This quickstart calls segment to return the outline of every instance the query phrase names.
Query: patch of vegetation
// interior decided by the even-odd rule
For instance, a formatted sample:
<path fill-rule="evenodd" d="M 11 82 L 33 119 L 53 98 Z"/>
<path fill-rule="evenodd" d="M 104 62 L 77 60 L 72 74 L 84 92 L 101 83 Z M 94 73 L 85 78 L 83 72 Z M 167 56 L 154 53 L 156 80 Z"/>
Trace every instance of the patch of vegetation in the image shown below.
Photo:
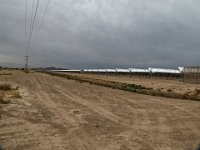
<path fill-rule="evenodd" d="M 8 91 L 12 89 L 12 88 L 10 84 L 2 83 L 4 84 L 0 84 L 0 90 L 3 91 Z"/>
<path fill-rule="evenodd" d="M 18 90 L 19 88 L 19 86 L 16 86 L 15 90 Z"/>
<path fill-rule="evenodd" d="M 196 94 L 199 95 L 200 95 L 200 88 L 196 88 L 195 91 Z"/>
<path fill-rule="evenodd" d="M 0 104 L 2 104 L 3 98 L 4 97 L 1 93 L 0 95 Z"/>
<path fill-rule="evenodd" d="M 2 83 L 1 85 L 0 83 L 0 104 L 6 104 L 11 103 L 11 98 L 22 98 L 21 95 L 20 95 L 18 90 L 19 88 L 18 86 L 14 88 L 13 88 L 11 84 L 6 83 Z"/>
<path fill-rule="evenodd" d="M 12 75 L 12 73 L 0 73 L 0 75 Z"/>
<path fill-rule="evenodd" d="M 5 99 L 3 94 L 0 94 L 0 104 L 9 104 L 11 101 L 7 99 Z"/>
<path fill-rule="evenodd" d="M 173 90 L 169 88 L 167 91 L 168 92 L 173 92 Z"/>
<path fill-rule="evenodd" d="M 16 92 L 16 91 L 12 93 L 12 98 L 22 98 L 22 96 L 18 93 L 20 92 Z"/>
<path fill-rule="evenodd" d="M 109 81 L 100 79 L 89 78 L 85 77 L 81 77 L 67 74 L 52 72 L 42 72 L 53 76 L 55 76 L 62 77 L 71 80 L 75 80 L 80 82 L 87 82 L 87 83 L 96 85 L 103 86 L 111 88 L 116 89 L 127 91 L 135 93 L 147 95 L 164 97 L 169 98 L 183 99 L 190 100 L 200 101 L 200 97 L 195 95 L 185 94 L 178 93 L 174 93 L 172 89 L 168 89 L 167 92 L 161 91 L 162 90 L 157 90 L 152 88 L 148 88 L 141 85 L 131 84 L 124 83 L 118 82 Z"/>

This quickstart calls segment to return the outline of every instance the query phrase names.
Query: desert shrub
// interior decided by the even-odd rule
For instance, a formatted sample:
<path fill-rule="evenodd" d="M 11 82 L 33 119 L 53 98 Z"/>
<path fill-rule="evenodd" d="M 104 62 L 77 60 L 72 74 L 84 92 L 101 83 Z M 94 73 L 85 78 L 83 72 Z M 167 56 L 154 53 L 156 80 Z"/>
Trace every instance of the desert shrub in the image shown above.
<path fill-rule="evenodd" d="M 200 93 L 200 88 L 196 88 L 195 91 L 195 93 L 199 95 Z"/>
<path fill-rule="evenodd" d="M 0 90 L 5 91 L 11 90 L 12 89 L 10 84 L 9 84 L 3 83 L 5 84 L 0 84 Z"/>
<path fill-rule="evenodd" d="M 82 81 L 77 81 L 80 83 L 82 83 Z"/>
<path fill-rule="evenodd" d="M 173 90 L 169 88 L 167 91 L 168 92 L 173 92 Z"/>
<path fill-rule="evenodd" d="M 186 99 L 190 96 L 191 92 L 187 92 L 189 91 L 185 92 L 183 95 L 183 98 Z"/>
<path fill-rule="evenodd" d="M 21 96 L 18 92 L 14 92 L 13 94 L 12 92 L 12 97 L 15 98 L 21 98 Z"/>
<path fill-rule="evenodd" d="M 0 95 L 0 104 L 7 104 L 11 102 L 12 101 L 8 100 L 4 99 L 4 96 L 2 95 Z"/>
<path fill-rule="evenodd" d="M 3 95 L 0 95 L 0 104 L 2 104 L 3 100 Z"/>
<path fill-rule="evenodd" d="M 140 85 L 130 84 L 125 85 L 130 88 L 144 90 L 142 89 L 146 89 L 147 88 Z"/>

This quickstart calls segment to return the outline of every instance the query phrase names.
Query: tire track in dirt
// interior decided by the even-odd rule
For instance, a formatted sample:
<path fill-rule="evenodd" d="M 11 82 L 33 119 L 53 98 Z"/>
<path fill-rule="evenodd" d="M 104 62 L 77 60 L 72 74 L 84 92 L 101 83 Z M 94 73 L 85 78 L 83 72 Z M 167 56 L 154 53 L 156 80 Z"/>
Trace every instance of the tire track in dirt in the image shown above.
<path fill-rule="evenodd" d="M 148 112 L 144 111 L 140 112 L 142 113 L 138 112 L 136 114 L 140 115 L 135 117 L 139 119 L 140 118 L 139 122 L 143 122 L 145 124 L 141 124 L 139 125 L 140 127 L 138 128 L 137 125 L 132 127 L 132 128 L 137 127 L 137 129 L 143 129 L 145 128 L 148 122 L 150 122 L 149 119 L 150 119 L 149 116 Z M 62 94 L 67 95 L 63 92 L 66 92 L 61 90 L 65 88 L 65 85 L 62 84 L 62 86 L 60 86 L 61 84 L 60 82 L 56 88 L 59 88 L 57 89 L 62 91 Z M 145 144 L 144 141 L 142 142 L 142 140 L 137 141 L 140 143 L 142 143 L 145 145 L 146 145 L 146 147 L 150 148 L 150 147 L 147 143 Z M 128 130 L 128 132 L 133 132 L 134 134 L 135 130 L 132 129 L 133 130 Z M 132 137 L 130 135 L 127 140 L 129 141 Z M 119 143 L 126 143 L 127 141 L 122 142 L 121 140 Z M 123 116 L 123 119 L 127 117 L 125 116 Z M 137 137 L 140 139 L 141 139 L 141 137 Z M 86 103 L 84 102 L 83 102 L 84 104 Z M 123 120 L 122 120 L 123 122 L 125 121 Z M 117 140 L 115 137 L 116 141 L 117 141 Z M 113 144 L 115 143 L 116 145 L 115 141 Z M 122 112 L 124 113 L 123 110 Z M 76 97 L 75 99 L 77 99 Z M 162 127 L 161 125 L 160 127 Z M 129 110 L 130 112 L 130 109 Z"/>
<path fill-rule="evenodd" d="M 76 108 L 79 109 L 86 108 L 86 113 L 86 115 L 88 111 L 91 115 L 91 111 L 93 112 L 92 114 L 96 114 L 102 116 L 103 118 L 101 119 L 105 120 L 108 119 L 111 124 L 107 125 L 109 126 L 104 128 L 106 129 L 107 128 L 110 126 L 112 127 L 113 126 L 112 124 L 117 122 L 117 126 L 114 128 L 118 127 L 120 127 L 121 128 L 118 128 L 118 133 L 120 133 L 119 131 L 123 128 L 124 128 L 123 131 L 126 128 L 124 124 L 123 127 L 121 127 L 122 123 L 119 123 L 119 120 L 114 120 L 114 119 L 110 117 L 113 117 L 112 114 L 109 114 L 109 118 L 107 114 L 105 114 L 106 111 L 104 110 L 105 112 L 102 112 L 104 111 L 100 109 L 83 99 L 81 99 L 78 97 L 73 96 L 71 95 L 67 95 L 66 92 L 68 93 L 69 92 L 61 90 L 65 87 L 59 86 L 54 85 L 56 84 L 52 84 L 52 80 L 48 79 L 48 81 L 45 80 L 47 79 L 42 79 L 45 85 L 45 87 L 49 87 L 48 91 L 52 91 L 52 89 L 61 94 L 62 96 L 63 97 L 67 97 L 67 100 L 71 100 L 66 102 L 68 103 L 69 101 L 76 105 L 76 106 L 80 106 Z M 77 131 L 79 134 L 80 137 L 80 133 L 84 138 L 82 140 L 88 139 L 89 136 L 90 138 L 90 134 L 88 135 L 87 131 L 81 131 L 81 134 L 79 129 Z M 80 141 L 80 140 L 76 135 L 75 138 L 73 134 L 76 133 L 76 129 L 75 128 L 72 132 L 73 140 L 76 141 Z M 89 120 L 88 119 L 89 123 L 86 123 L 86 129 L 88 125 L 87 124 L 93 124 L 92 122 L 94 122 L 93 120 Z M 93 143 L 92 145 L 97 145 L 99 144 L 94 144 L 95 143 L 94 137 L 89 139 L 91 140 L 89 141 L 93 141 Z M 94 127 L 90 125 L 89 125 L 89 130 L 90 130 Z M 109 131 L 108 132 L 108 133 L 112 131 L 113 130 Z M 51 84 L 51 85 L 49 84 L 50 82 Z M 85 109 L 83 110 L 84 112 L 85 110 Z M 98 122 L 99 123 L 101 124 L 102 123 Z M 58 93 L 57 96 L 59 95 Z M 64 98 L 62 98 L 63 99 L 64 101 Z M 118 125 L 121 124 L 120 126 Z M 101 121 L 100 119 L 99 121 Z M 84 124 L 83 126 L 85 126 Z M 58 82 L 57 83 L 58 85 Z M 51 86 L 52 85 L 54 86 Z M 96 119 L 97 121 L 97 118 Z M 95 138 L 96 140 L 96 137 Z"/>
<path fill-rule="evenodd" d="M 117 115 L 116 116 L 116 109 L 114 110 L 115 114 L 111 111 L 107 109 L 105 109 L 105 106 L 107 102 L 104 101 L 105 105 L 103 106 L 96 106 L 94 101 L 93 103 L 90 101 L 84 100 L 84 98 L 75 96 L 74 95 L 73 93 L 69 94 L 67 93 L 66 95 L 66 91 L 62 90 L 67 87 L 65 86 L 67 85 L 62 84 L 64 83 L 60 83 L 57 85 L 54 84 L 55 88 L 57 88 L 59 92 L 65 96 L 69 97 L 70 98 L 74 101 L 78 101 L 76 102 L 80 103 L 85 106 L 85 105 L 93 110 L 93 111 L 98 113 L 113 121 L 122 125 L 125 127 L 126 125 L 127 127 L 130 126 L 126 123 L 129 123 L 125 120 L 124 119 L 128 116 L 121 115 L 121 117 L 118 116 L 121 114 Z M 137 113 L 137 114 L 141 115 L 136 118 L 139 118 L 145 122 L 145 125 L 147 122 L 151 122 L 149 121 L 148 112 L 142 111 L 141 113 Z M 117 110 L 118 111 L 122 111 L 123 114 L 125 114 L 124 111 L 127 110 L 127 112 L 135 111 L 135 109 L 129 106 L 131 106 L 131 105 L 127 103 L 123 104 L 120 104 L 120 106 L 125 105 L 126 108 L 123 110 Z M 53 79 L 48 79 L 50 83 L 51 82 L 58 83 L 58 81 L 55 82 Z M 109 103 L 109 107 L 114 107 L 115 109 L 115 105 L 110 105 Z M 122 98 L 122 103 L 126 102 L 123 99 Z M 131 103 L 130 101 L 129 99 L 129 103 Z M 129 120 L 132 118 L 128 118 Z M 92 95 L 92 93 L 89 94 Z M 83 93 L 86 91 L 82 92 Z M 132 114 L 128 115 L 129 116 Z"/>
<path fill-rule="evenodd" d="M 53 99 L 52 101 L 52 97 L 50 97 L 50 93 L 45 92 L 48 91 L 50 91 L 55 93 L 55 91 L 52 87 L 50 90 L 51 85 L 45 85 L 45 80 L 41 80 L 41 78 L 33 78 L 34 85 L 36 85 L 41 89 L 43 90 L 38 90 L 38 93 L 37 91 L 36 95 L 40 101 L 41 104 L 49 109 L 54 114 L 61 119 L 61 121 L 65 122 L 66 125 L 76 125 L 76 122 L 72 117 L 68 116 L 66 111 L 62 108 L 62 104 L 56 103 Z M 58 121 L 57 119 L 56 121 Z"/>
<path fill-rule="evenodd" d="M 120 124 L 126 126 L 126 125 L 122 123 L 122 121 L 119 117 L 115 115 L 111 112 L 107 110 L 100 107 L 99 107 L 93 103 L 90 102 L 73 94 L 72 92 L 70 95 L 70 93 L 63 90 L 63 89 L 67 87 L 60 84 L 58 85 L 55 84 L 59 82 L 57 80 L 57 82 L 52 79 L 48 79 L 49 81 L 55 83 L 53 84 L 54 88 L 55 89 L 65 97 L 66 97 L 72 101 L 76 102 L 82 105 L 87 107 L 93 111 L 93 112 L 97 113 L 114 122 L 118 124 Z M 77 88 L 76 91 L 78 91 Z M 91 92 L 90 94 L 92 94 Z"/>
<path fill-rule="evenodd" d="M 156 129 L 159 125 L 159 128 L 163 129 L 163 132 L 167 132 L 171 133 L 168 136 L 169 138 L 176 139 L 176 136 L 180 135 L 181 136 L 179 131 L 176 130 L 180 127 L 178 126 L 182 126 L 183 130 L 187 131 L 187 134 L 182 134 L 182 136 L 187 136 L 191 137 L 192 134 L 195 137 L 190 139 L 197 139 L 198 137 L 198 136 L 195 132 L 188 128 L 186 123 L 177 117 L 176 125 L 175 126 L 175 122 L 172 119 L 170 119 L 175 117 L 177 112 L 182 111 L 178 108 L 180 107 L 176 107 L 177 103 L 177 101 L 182 102 L 179 100 L 177 100 L 175 104 L 175 107 L 172 105 L 168 107 L 168 104 L 166 103 L 166 99 L 162 99 L 162 97 L 159 101 L 158 97 L 155 101 L 154 99 L 154 103 L 157 102 L 161 104 L 157 104 L 157 106 L 151 102 L 149 107 L 152 107 L 152 110 L 150 110 L 154 113 L 151 115 L 149 110 L 147 111 L 142 111 L 141 113 L 137 113 L 140 115 L 135 117 L 137 118 L 141 118 L 139 122 L 142 122 L 143 119 L 144 124 L 140 124 L 140 127 L 136 127 L 139 129 L 143 129 L 147 127 L 148 126 L 148 130 L 152 128 L 153 131 L 156 131 Z M 58 88 L 61 90 L 64 88 L 64 84 L 59 84 Z M 192 113 L 187 113 L 189 112 L 185 110 L 185 112 L 183 114 L 191 116 L 194 114 Z M 177 110 L 175 112 L 165 111 L 163 111 L 167 109 Z M 161 115 L 166 117 L 157 117 L 155 116 L 159 114 L 163 114 Z M 146 100 L 144 108 L 145 106 L 146 108 L 148 103 Z M 171 120 L 172 121 L 174 122 L 174 124 L 170 125 Z M 133 102 L 129 100 L 128 98 L 129 104 Z M 151 123 L 152 123 L 155 122 L 156 124 L 149 125 Z M 64 95 L 66 91 L 62 91 Z M 171 140 L 172 143 L 177 144 L 176 142 L 172 142 Z M 130 109 L 129 107 L 129 111 L 131 111 L 131 107 Z M 173 104 L 173 102 L 168 101 Z M 132 110 L 133 111 L 134 111 L 134 107 Z M 160 109 L 163 108 L 164 108 L 164 110 Z M 124 116 L 123 115 L 124 118 L 123 119 L 126 117 Z M 181 122 L 181 125 L 177 125 L 180 124 Z M 125 102 L 124 99 L 123 102 Z M 134 125 L 133 129 L 135 127 Z M 182 146 L 180 145 L 179 145 L 180 147 Z M 166 124 L 167 121 L 167 126 Z"/>
<path fill-rule="evenodd" d="M 50 107 L 51 110 L 54 110 L 53 114 L 57 113 L 60 115 L 56 115 L 57 117 L 61 119 L 60 122 L 61 124 L 65 124 L 69 125 L 64 127 L 69 129 L 65 133 L 65 139 L 69 141 L 71 146 L 74 149 L 80 149 L 80 148 L 84 150 L 91 149 L 95 149 L 94 147 L 96 144 L 95 140 L 83 130 L 79 130 L 79 123 L 75 117 L 73 118 L 72 116 L 68 115 L 70 113 L 69 110 L 65 110 L 61 107 L 63 106 L 59 106 L 59 103 L 63 102 L 63 100 L 66 100 L 71 101 L 70 97 L 61 97 L 58 90 L 55 89 L 55 87 L 42 77 L 43 78 L 38 78 L 35 80 L 35 84 L 37 84 L 38 79 L 40 83 L 40 86 L 43 90 L 44 91 L 37 94 L 37 95 L 41 100 L 41 98 L 45 98 L 49 100 L 46 101 L 45 99 L 45 103 L 44 105 L 46 108 L 46 103 L 49 103 L 55 107 Z M 50 91 L 56 95 L 56 97 L 55 97 L 49 93 L 46 93 L 46 91 Z M 54 102 L 54 98 L 58 99 L 62 99 L 62 101 L 58 101 L 57 103 Z M 81 135 L 82 139 L 78 137 L 80 137 Z M 87 144 L 87 145 L 85 144 L 86 142 Z M 49 108 L 49 104 L 48 105 Z"/>

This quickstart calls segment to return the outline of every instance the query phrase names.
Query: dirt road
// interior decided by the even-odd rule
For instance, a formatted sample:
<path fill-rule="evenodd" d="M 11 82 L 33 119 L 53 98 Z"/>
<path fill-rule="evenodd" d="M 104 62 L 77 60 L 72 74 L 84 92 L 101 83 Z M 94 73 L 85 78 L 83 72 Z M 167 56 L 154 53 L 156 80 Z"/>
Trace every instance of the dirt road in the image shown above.
<path fill-rule="evenodd" d="M 13 72 L 13 75 L 0 77 L 0 79 L 20 86 L 20 91 L 23 98 L 12 102 L 11 104 L 1 106 L 0 131 L 0 144 L 7 150 L 22 150 L 26 149 L 35 150 L 88 150 L 146 150 L 169 150 L 173 149 L 194 150 L 200 143 L 200 103 L 195 101 L 179 100 L 140 95 L 118 90 L 111 89 L 85 83 L 81 83 L 74 81 L 39 73 L 31 73 L 27 75 L 21 72 Z"/>

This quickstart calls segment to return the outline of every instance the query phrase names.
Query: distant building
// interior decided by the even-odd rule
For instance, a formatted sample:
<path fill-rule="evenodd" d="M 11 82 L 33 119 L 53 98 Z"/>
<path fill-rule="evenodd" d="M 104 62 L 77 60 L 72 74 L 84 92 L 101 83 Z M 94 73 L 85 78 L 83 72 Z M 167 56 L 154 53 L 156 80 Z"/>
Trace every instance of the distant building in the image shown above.
<path fill-rule="evenodd" d="M 198 67 L 184 67 L 184 80 L 185 82 L 200 83 L 200 66 Z"/>

